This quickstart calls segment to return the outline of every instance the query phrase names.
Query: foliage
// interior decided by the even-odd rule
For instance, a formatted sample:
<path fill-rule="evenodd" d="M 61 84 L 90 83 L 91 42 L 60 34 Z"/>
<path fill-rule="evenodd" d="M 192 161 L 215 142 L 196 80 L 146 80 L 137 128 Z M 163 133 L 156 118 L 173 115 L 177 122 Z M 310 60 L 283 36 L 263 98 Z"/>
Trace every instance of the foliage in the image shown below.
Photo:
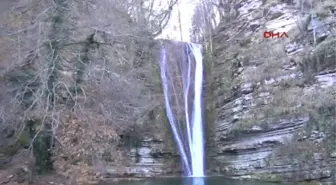
<path fill-rule="evenodd" d="M 310 83 L 314 81 L 314 80 L 313 76 L 322 71 L 324 72 L 330 70 L 334 70 L 335 62 L 334 60 L 336 56 L 335 53 L 335 49 L 336 45 L 335 44 L 336 39 L 332 37 L 328 38 L 317 46 L 313 52 L 313 54 L 307 57 L 305 57 L 302 63 L 301 68 L 304 77 L 306 81 L 306 82 Z"/>
<path fill-rule="evenodd" d="M 315 2 L 316 4 L 314 7 L 314 8 L 313 12 L 317 14 L 316 15 L 323 18 L 331 15 L 331 9 L 335 7 L 336 6 L 336 2 L 332 0 L 323 0 L 325 1 Z"/>
<path fill-rule="evenodd" d="M 311 58 L 311 60 L 312 64 L 307 64 L 311 66 L 312 66 L 314 71 L 322 71 L 328 69 L 333 69 L 334 65 L 335 65 L 334 60 L 336 56 L 335 53 L 336 49 L 336 37 L 331 37 L 326 40 L 318 45 L 315 49 L 315 50 Z"/>
<path fill-rule="evenodd" d="M 153 6 L 159 1 L 147 1 L 143 4 L 139 1 L 104 1 L 94 2 L 42 1 L 38 4 L 33 0 L 31 5 L 20 1 L 17 7 L 23 7 L 21 14 L 17 13 L 18 9 L 2 13 L 7 24 L 0 36 L 2 62 L 0 70 L 1 79 L 0 83 L 1 87 L 0 96 L 1 101 L 0 114 L 1 118 L 0 129 L 14 131 L 6 140 L 0 141 L 0 145 L 9 149 L 5 152 L 12 156 L 25 147 L 26 151 L 33 150 L 38 172 L 48 171 L 53 168 L 54 157 L 58 168 L 62 161 L 70 161 L 72 165 L 83 164 L 90 165 L 101 162 L 107 162 L 115 164 L 121 163 L 125 152 L 116 146 L 121 143 L 118 133 L 126 133 L 135 129 L 141 139 L 144 133 L 151 136 L 159 134 L 152 131 L 159 129 L 163 126 L 161 122 L 165 117 L 155 115 L 159 112 L 152 113 L 154 109 L 162 112 L 162 104 L 161 87 L 156 64 L 156 46 L 153 36 L 159 34 L 169 19 L 171 10 L 177 1 L 168 1 L 169 7 L 164 7 L 160 10 Z M 34 124 L 34 133 L 29 135 L 29 120 L 38 120 L 38 124 Z M 144 129 L 146 133 L 139 131 Z"/>
<path fill-rule="evenodd" d="M 35 159 L 35 164 L 37 173 L 41 174 L 44 173 L 49 172 L 53 170 L 52 151 L 52 145 L 53 135 L 50 124 L 45 124 L 45 128 L 42 129 L 40 133 L 37 134 L 33 142 L 33 152 Z"/>

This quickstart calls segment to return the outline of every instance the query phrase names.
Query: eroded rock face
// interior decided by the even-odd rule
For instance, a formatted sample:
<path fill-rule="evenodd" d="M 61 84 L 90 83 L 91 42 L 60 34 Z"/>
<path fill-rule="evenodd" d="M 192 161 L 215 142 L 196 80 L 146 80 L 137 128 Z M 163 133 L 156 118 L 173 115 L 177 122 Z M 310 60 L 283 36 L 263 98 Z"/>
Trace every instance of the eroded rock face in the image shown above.
<path fill-rule="evenodd" d="M 179 155 L 174 150 L 174 148 L 167 147 L 167 143 L 166 143 L 161 139 L 145 138 L 138 147 L 132 147 L 128 149 L 130 153 L 127 153 L 127 160 L 123 166 L 115 167 L 111 166 L 105 169 L 105 173 L 106 177 L 147 177 L 168 176 L 180 174 L 181 172 L 179 164 Z"/>
<path fill-rule="evenodd" d="M 250 9 L 242 12 L 237 19 L 219 25 L 213 38 L 214 58 L 212 72 L 214 81 L 210 82 L 213 102 L 213 106 L 207 111 L 216 112 L 215 120 L 210 127 L 208 135 L 208 158 L 210 174 L 225 174 L 237 178 L 256 178 L 266 180 L 293 180 L 298 181 L 317 180 L 327 184 L 332 182 L 336 178 L 334 166 L 336 162 L 326 143 L 334 143 L 328 131 L 322 131 L 318 124 L 314 125 L 306 105 L 308 101 L 303 98 L 308 94 L 313 94 L 324 89 L 332 89 L 335 85 L 335 66 L 330 63 L 323 69 L 309 74 L 313 76 L 312 83 L 307 83 L 306 77 L 309 70 L 302 70 L 302 64 L 305 60 L 305 55 L 309 56 L 314 50 L 313 30 L 308 28 L 317 21 L 311 21 L 308 15 L 302 15 L 297 7 L 290 4 L 267 5 L 256 1 L 243 1 L 241 8 Z M 274 40 L 265 41 L 262 37 L 263 29 L 262 25 L 266 25 L 266 30 L 297 35 L 296 39 L 283 39 L 281 44 Z M 319 25 L 316 42 L 317 46 L 329 39 L 333 39 L 333 24 Z M 258 16 L 257 11 L 268 10 L 268 18 Z M 300 25 L 305 29 L 300 34 L 296 33 Z M 327 17 L 320 21 L 321 24 L 330 19 Z M 325 103 L 321 100 L 320 105 Z"/>

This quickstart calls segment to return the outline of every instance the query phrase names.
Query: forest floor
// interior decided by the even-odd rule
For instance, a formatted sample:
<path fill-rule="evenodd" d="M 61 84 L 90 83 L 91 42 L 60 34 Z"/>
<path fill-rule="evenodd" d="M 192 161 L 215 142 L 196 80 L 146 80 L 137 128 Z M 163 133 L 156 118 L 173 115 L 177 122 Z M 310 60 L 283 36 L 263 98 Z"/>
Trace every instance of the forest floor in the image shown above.
<path fill-rule="evenodd" d="M 100 176 L 93 172 L 92 168 L 88 166 L 79 166 L 69 165 L 64 162 L 60 161 L 56 161 L 54 166 L 54 170 L 50 173 L 42 175 L 37 175 L 34 171 L 34 160 L 30 153 L 23 153 L 12 157 L 10 161 L 8 159 L 1 161 L 0 168 L 0 185 L 89 185 L 98 183 L 101 179 Z"/>

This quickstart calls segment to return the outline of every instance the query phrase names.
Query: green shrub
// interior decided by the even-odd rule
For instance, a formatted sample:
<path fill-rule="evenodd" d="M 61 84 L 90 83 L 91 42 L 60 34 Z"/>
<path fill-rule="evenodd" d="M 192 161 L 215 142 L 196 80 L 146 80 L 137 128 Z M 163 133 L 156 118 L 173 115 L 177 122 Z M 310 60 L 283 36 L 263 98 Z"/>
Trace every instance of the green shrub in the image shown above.
<path fill-rule="evenodd" d="M 327 17 L 331 15 L 331 11 L 330 10 L 336 6 L 336 2 L 333 0 L 324 0 L 326 1 L 321 1 L 317 2 L 317 3 L 314 7 L 313 5 L 314 9 L 312 11 L 316 13 L 316 15 L 323 18 Z"/>
<path fill-rule="evenodd" d="M 312 66 L 314 66 L 316 71 L 319 71 L 324 70 L 329 68 L 333 68 L 335 67 L 336 49 L 336 37 L 331 37 L 333 38 L 329 38 L 323 42 L 318 45 L 315 50 L 312 57 L 312 62 L 313 62 Z"/>

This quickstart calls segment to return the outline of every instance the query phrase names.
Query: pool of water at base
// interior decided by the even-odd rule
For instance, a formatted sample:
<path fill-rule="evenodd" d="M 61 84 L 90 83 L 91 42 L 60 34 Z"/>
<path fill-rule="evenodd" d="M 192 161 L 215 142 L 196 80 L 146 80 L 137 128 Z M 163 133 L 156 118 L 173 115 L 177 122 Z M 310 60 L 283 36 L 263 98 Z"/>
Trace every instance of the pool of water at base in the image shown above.
<path fill-rule="evenodd" d="M 267 182 L 253 181 L 235 180 L 229 179 L 222 177 L 204 177 L 200 178 L 182 177 L 170 178 L 154 178 L 144 179 L 133 181 L 124 180 L 116 182 L 105 182 L 99 185 L 294 185 L 296 184 L 288 183 L 277 183 Z"/>

